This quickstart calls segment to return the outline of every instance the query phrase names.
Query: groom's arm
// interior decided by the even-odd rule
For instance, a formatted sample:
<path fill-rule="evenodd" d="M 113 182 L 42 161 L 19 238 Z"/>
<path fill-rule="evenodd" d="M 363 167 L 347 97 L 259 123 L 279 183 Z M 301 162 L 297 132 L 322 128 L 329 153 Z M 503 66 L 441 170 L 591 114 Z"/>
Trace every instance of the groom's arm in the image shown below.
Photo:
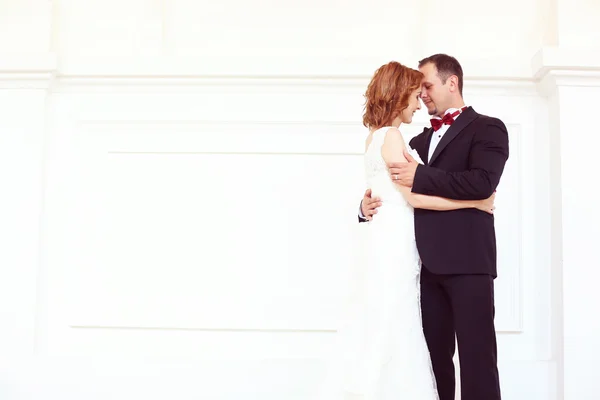
<path fill-rule="evenodd" d="M 488 124 L 487 129 L 482 130 L 474 136 L 470 154 L 469 170 L 460 172 L 449 172 L 427 166 L 419 165 L 416 170 L 412 190 L 415 193 L 438 196 L 458 200 L 474 200 L 485 199 L 491 196 L 495 190 L 499 182 L 509 155 L 508 134 L 505 126 L 499 119 L 492 119 Z"/>

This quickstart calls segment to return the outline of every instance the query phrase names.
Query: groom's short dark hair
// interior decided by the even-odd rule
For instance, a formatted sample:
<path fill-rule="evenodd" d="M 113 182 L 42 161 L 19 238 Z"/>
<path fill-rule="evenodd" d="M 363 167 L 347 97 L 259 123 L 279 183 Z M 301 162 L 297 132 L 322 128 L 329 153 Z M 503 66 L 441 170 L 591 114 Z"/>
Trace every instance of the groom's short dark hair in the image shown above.
<path fill-rule="evenodd" d="M 451 56 L 444 54 L 435 54 L 424 59 L 419 62 L 419 67 L 420 69 L 423 65 L 431 63 L 435 65 L 438 72 L 438 75 L 443 83 L 445 84 L 447 79 L 452 75 L 456 75 L 458 78 L 458 82 L 459 92 L 462 96 L 463 86 L 463 71 L 461 66 L 457 59 Z"/>

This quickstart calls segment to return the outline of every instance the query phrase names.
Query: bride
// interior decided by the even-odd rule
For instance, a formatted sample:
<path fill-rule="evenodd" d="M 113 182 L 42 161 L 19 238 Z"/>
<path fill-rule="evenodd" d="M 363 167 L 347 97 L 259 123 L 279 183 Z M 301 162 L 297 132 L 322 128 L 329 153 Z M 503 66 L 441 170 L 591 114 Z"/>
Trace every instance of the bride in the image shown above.
<path fill-rule="evenodd" d="M 415 241 L 413 208 L 421 208 L 442 211 L 473 207 L 493 214 L 494 196 L 481 201 L 460 201 L 411 193 L 411 189 L 394 183 L 388 173 L 387 164 L 393 162 L 406 162 L 405 149 L 415 160 L 422 163 L 417 152 L 407 147 L 399 129 L 401 124 L 411 124 L 414 113 L 420 109 L 420 91 L 422 74 L 397 62 L 389 62 L 377 70 L 367 88 L 363 124 L 370 130 L 366 140 L 364 159 L 367 185 L 373 198 L 380 198 L 381 205 L 368 223 L 367 258 L 359 301 L 351 309 L 348 318 L 338 332 L 338 344 L 325 386 L 320 392 L 320 398 L 331 400 L 437 400 L 438 396 L 427 345 L 423 334 L 420 310 L 420 261 Z"/>

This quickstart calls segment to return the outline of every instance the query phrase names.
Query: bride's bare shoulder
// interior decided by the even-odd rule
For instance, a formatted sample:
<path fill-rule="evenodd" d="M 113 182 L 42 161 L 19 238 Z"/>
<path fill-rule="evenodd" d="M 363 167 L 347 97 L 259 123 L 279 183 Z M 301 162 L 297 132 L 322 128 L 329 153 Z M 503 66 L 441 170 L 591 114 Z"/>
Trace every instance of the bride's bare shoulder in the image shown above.
<path fill-rule="evenodd" d="M 406 159 L 403 154 L 404 149 L 406 148 L 404 140 L 400 131 L 396 128 L 390 128 L 386 133 L 384 141 L 381 152 L 383 158 L 387 163 L 394 162 L 406 162 Z"/>
<path fill-rule="evenodd" d="M 404 139 L 399 129 L 394 127 L 391 127 L 391 128 L 387 130 L 385 135 L 384 144 L 397 145 L 402 145 L 403 148 L 404 146 Z"/>

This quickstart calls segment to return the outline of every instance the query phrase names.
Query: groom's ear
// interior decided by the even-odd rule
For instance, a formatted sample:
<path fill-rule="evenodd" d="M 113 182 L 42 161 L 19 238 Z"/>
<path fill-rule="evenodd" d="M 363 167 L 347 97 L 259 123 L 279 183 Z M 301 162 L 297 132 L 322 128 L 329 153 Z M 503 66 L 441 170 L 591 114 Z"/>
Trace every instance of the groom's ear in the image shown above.
<path fill-rule="evenodd" d="M 449 88 L 451 92 L 454 92 L 459 91 L 458 78 L 456 75 L 452 75 L 448 78 L 449 82 Z"/>

